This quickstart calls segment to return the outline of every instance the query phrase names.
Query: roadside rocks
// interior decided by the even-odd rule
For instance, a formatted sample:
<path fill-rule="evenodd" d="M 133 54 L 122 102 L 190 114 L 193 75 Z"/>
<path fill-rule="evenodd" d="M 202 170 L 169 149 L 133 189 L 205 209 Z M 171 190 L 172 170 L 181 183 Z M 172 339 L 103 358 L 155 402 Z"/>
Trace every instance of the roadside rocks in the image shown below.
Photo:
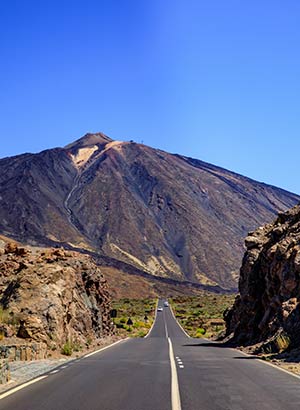
<path fill-rule="evenodd" d="M 20 344 L 22 340 L 28 343 L 43 343 L 47 348 L 52 350 L 61 349 L 66 342 L 79 346 L 90 345 L 98 339 L 111 334 L 113 330 L 110 317 L 110 297 L 107 284 L 99 268 L 90 257 L 62 249 L 50 249 L 22 247 L 12 242 L 5 245 L 4 251 L 0 256 L 0 308 L 1 312 L 0 337 L 4 340 L 12 338 Z"/>
<path fill-rule="evenodd" d="M 227 328 L 227 336 L 231 334 L 233 343 L 241 345 L 252 345 L 257 344 L 257 350 L 281 351 L 298 346 L 300 342 L 300 308 L 299 304 L 300 298 L 300 206 L 296 206 L 287 212 L 280 214 L 273 224 L 269 224 L 249 234 L 245 242 L 247 248 L 240 271 L 239 288 L 239 294 L 232 309 L 225 316 Z"/>

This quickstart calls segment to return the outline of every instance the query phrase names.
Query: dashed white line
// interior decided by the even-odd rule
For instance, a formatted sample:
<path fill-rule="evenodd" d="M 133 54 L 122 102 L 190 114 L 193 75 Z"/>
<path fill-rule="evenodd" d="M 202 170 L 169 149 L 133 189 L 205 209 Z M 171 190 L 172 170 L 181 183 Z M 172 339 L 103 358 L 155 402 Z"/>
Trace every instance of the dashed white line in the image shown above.
<path fill-rule="evenodd" d="M 59 370 L 54 370 L 49 373 L 51 374 L 55 374 L 59 372 Z"/>
<path fill-rule="evenodd" d="M 179 365 L 179 368 L 184 368 L 184 365 Z"/>

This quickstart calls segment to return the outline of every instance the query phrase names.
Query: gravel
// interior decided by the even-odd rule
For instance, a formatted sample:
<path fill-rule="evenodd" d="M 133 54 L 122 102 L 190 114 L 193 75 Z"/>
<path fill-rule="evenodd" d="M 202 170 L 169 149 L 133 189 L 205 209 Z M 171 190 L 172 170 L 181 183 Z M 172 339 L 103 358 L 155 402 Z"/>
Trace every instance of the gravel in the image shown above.
<path fill-rule="evenodd" d="M 1 393 L 18 385 L 28 381 L 37 377 L 73 359 L 71 358 L 62 358 L 58 359 L 51 359 L 39 360 L 30 362 L 26 361 L 17 361 L 9 363 L 11 378 L 10 382 L 6 384 L 0 386 L 0 393 Z"/>

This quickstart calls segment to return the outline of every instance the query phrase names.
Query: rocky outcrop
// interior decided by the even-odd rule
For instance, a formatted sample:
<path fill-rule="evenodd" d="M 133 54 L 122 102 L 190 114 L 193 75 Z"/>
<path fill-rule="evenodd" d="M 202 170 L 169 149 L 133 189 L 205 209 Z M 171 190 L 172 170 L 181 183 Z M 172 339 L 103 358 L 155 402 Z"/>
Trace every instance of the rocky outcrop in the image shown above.
<path fill-rule="evenodd" d="M 25 243 L 46 246 L 66 246 L 94 252 L 110 261 L 109 266 L 118 268 L 114 262 L 121 262 L 153 276 L 233 290 L 237 287 L 238 271 L 243 251 L 243 239 L 249 230 L 272 220 L 278 212 L 294 206 L 300 199 L 297 195 L 250 179 L 199 160 L 169 153 L 132 142 L 114 141 L 102 134 L 89 134 L 65 147 L 47 150 L 37 154 L 26 154 L 0 160 L 0 233 Z"/>
<path fill-rule="evenodd" d="M 77 346 L 86 346 L 113 332 L 110 316 L 110 298 L 106 283 L 100 270 L 90 257 L 62 249 L 47 249 L 23 247 L 16 244 L 0 241 L 2 248 L 0 259 L 0 299 L 1 315 L 0 334 L 3 344 L 8 344 L 7 340 L 18 343 L 21 339 L 28 343 L 42 343 L 52 350 L 60 348 L 67 342 Z"/>
<path fill-rule="evenodd" d="M 275 222 L 250 233 L 246 239 L 246 251 L 240 273 L 239 286 L 239 294 L 232 309 L 226 314 L 227 334 L 233 334 L 233 341 L 242 345 L 249 345 L 258 344 L 260 350 L 269 351 L 279 351 L 299 346 L 300 342 L 300 215 L 300 206 L 296 206 L 287 212 L 279 214 Z"/>

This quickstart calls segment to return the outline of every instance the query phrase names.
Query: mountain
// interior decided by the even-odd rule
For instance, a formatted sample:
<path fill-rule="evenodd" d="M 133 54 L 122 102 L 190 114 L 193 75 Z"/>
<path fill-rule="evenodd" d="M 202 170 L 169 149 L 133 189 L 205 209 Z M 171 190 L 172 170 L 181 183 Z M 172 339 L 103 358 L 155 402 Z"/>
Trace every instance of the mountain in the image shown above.
<path fill-rule="evenodd" d="M 250 233 L 246 240 L 247 249 L 242 264 L 239 283 L 239 294 L 232 309 L 227 315 L 227 334 L 233 334 L 232 341 L 244 345 L 257 345 L 258 349 L 267 352 L 283 350 L 287 348 L 299 347 L 300 339 L 300 308 L 299 304 L 300 280 L 300 206 L 296 206 L 285 213 L 281 213 L 274 222 Z"/>
<path fill-rule="evenodd" d="M 167 280 L 200 284 L 230 290 L 236 289 L 240 262 L 243 252 L 243 239 L 248 231 L 272 220 L 277 213 L 293 206 L 299 201 L 299 196 L 275 187 L 261 183 L 199 160 L 169 153 L 133 142 L 114 141 L 101 133 L 89 134 L 65 147 L 46 150 L 37 154 L 25 154 L 0 160 L 0 232 L 17 240 L 35 245 L 62 245 L 98 255 L 102 263 L 135 274 L 150 275 Z"/>

